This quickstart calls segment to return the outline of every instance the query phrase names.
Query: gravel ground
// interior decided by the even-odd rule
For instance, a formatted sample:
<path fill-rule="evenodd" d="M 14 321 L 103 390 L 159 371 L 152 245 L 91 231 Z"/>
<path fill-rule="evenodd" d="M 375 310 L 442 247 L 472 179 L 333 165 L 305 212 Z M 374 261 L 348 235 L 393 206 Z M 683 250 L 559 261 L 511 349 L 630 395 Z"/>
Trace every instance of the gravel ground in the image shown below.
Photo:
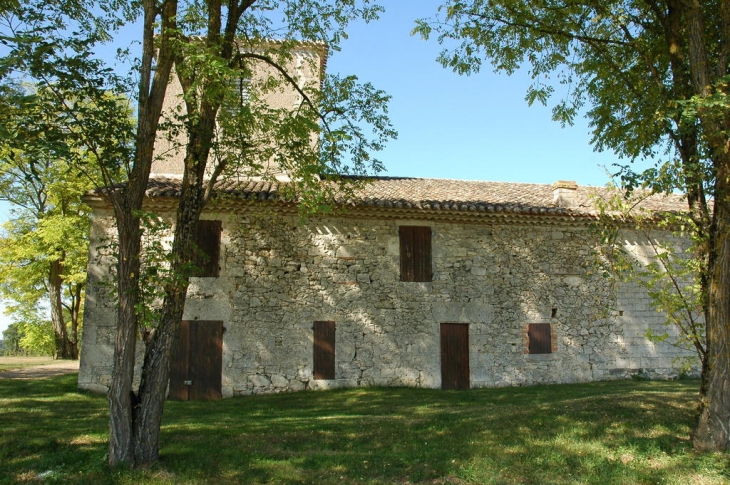
<path fill-rule="evenodd" d="M 35 365 L 13 370 L 9 370 L 0 372 L 0 379 L 36 379 L 78 372 L 79 364 L 79 360 L 64 360 L 50 361 L 46 358 L 22 357 L 0 357 L 0 364 L 22 364 L 26 365 L 33 362 L 44 363 L 41 365 Z"/>

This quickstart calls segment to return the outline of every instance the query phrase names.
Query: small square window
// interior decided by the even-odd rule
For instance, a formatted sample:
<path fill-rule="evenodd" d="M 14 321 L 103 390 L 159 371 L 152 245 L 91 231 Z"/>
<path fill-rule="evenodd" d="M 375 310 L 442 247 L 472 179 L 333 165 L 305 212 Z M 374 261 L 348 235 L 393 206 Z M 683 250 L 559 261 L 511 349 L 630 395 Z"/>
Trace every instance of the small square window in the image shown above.
<path fill-rule="evenodd" d="M 553 342 L 551 324 L 545 323 L 536 323 L 527 325 L 527 353 L 532 354 L 549 354 L 553 352 Z"/>

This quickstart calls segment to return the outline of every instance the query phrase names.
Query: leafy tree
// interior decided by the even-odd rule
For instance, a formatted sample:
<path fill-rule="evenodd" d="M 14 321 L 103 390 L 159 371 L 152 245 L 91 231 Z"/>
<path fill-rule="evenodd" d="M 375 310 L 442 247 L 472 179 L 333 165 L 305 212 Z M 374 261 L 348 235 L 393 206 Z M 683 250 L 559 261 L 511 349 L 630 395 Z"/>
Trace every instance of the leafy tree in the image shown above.
<path fill-rule="evenodd" d="M 651 306 L 665 315 L 665 325 L 673 329 L 658 334 L 650 327 L 644 335 L 652 342 L 665 342 L 684 350 L 693 351 L 695 355 L 679 357 L 674 362 L 679 363 L 683 372 L 688 372 L 706 359 L 706 347 L 703 311 L 703 299 L 700 277 L 703 260 L 698 258 L 691 239 L 686 232 L 687 224 L 687 214 L 664 213 L 659 219 L 656 213 L 640 209 L 641 202 L 653 194 L 649 191 L 635 191 L 629 195 L 616 188 L 609 198 L 594 197 L 599 210 L 599 220 L 594 226 L 602 242 L 597 261 L 604 277 L 611 282 L 621 281 L 630 282 L 644 288 L 651 299 Z M 627 251 L 625 245 L 627 229 L 631 231 L 631 238 L 637 238 L 644 248 L 640 257 L 634 251 Z M 657 238 L 657 230 L 662 230 L 661 238 Z"/>
<path fill-rule="evenodd" d="M 6 7 L 10 35 L 0 39 L 12 48 L 0 67 L 0 76 L 19 72 L 38 80 L 54 92 L 64 113 L 58 118 L 102 168 L 103 192 L 113 207 L 117 230 L 117 336 L 110 393 L 110 437 L 109 462 L 143 466 L 157 460 L 160 424 L 170 367 L 169 360 L 177 335 L 190 274 L 192 254 L 191 232 L 207 202 L 213 197 L 216 179 L 229 174 L 271 176 L 264 169 L 272 159 L 292 177 L 282 193 L 312 210 L 324 207 L 349 179 L 337 179 L 341 173 L 360 173 L 381 167 L 371 154 L 395 134 L 385 113 L 388 96 L 351 76 L 328 76 L 319 88 L 300 84 L 291 62 L 298 48 L 337 49 L 350 20 L 374 20 L 381 9 L 369 0 L 304 0 L 293 2 L 274 0 L 241 0 L 190 2 L 174 0 L 94 3 L 74 0 L 60 4 L 50 1 Z M 140 290 L 142 223 L 142 203 L 148 184 L 156 138 L 167 136 L 175 140 L 175 133 L 184 133 L 184 175 L 169 264 L 171 277 L 162 279 L 164 298 L 160 312 L 140 311 L 144 299 Z M 117 76 L 92 54 L 95 44 L 105 41 L 126 13 L 142 16 L 141 55 L 134 63 L 134 83 Z M 119 93 L 136 84 L 137 130 L 128 130 L 115 114 L 119 107 L 103 93 Z M 163 121 L 162 110 L 168 85 L 173 76 L 182 84 L 184 110 Z M 264 102 L 266 94 L 285 87 L 296 90 L 302 102 L 296 111 L 277 109 Z M 132 391 L 136 336 L 141 325 L 149 327 L 139 392 Z M 251 79 L 246 102 L 233 104 L 232 82 Z M 124 183 L 119 185 L 115 170 L 121 168 Z M 263 77 L 254 75 L 262 66 L 267 68 Z M 65 104 L 67 99 L 80 99 L 82 103 Z"/>
<path fill-rule="evenodd" d="M 39 315 L 31 313 L 19 322 L 20 329 L 22 336 L 20 339 L 20 347 L 31 354 L 52 355 L 56 354 L 56 346 L 54 329 L 51 321 L 43 318 Z"/>
<path fill-rule="evenodd" d="M 426 37 L 436 34 L 440 41 L 449 45 L 438 58 L 443 65 L 463 74 L 476 73 L 487 60 L 495 70 L 510 73 L 527 66 L 534 81 L 527 91 L 527 101 L 546 103 L 552 94 L 560 95 L 552 114 L 560 123 L 570 123 L 584 108 L 591 124 L 594 146 L 600 150 L 609 149 L 629 159 L 665 159 L 652 168 L 639 174 L 627 165 L 619 172 L 628 189 L 642 185 L 657 191 L 682 190 L 687 196 L 690 220 L 699 260 L 701 297 L 705 320 L 706 355 L 703 364 L 700 407 L 692 441 L 697 449 L 727 449 L 730 445 L 730 322 L 730 145 L 730 103 L 728 95 L 730 48 L 730 0 L 609 0 L 541 0 L 533 3 L 516 0 L 447 0 L 436 19 L 419 21 L 415 31 Z M 712 198 L 714 209 L 708 207 L 707 199 Z"/>
<path fill-rule="evenodd" d="M 7 329 L 3 332 L 3 344 L 0 348 L 0 355 L 40 355 L 53 356 L 56 352 L 53 326 L 50 320 L 44 318 L 36 309 L 31 308 L 21 313 L 14 312 L 15 322 L 9 325 Z"/>
<path fill-rule="evenodd" d="M 90 179 L 78 176 L 78 171 L 73 169 L 69 136 L 48 127 L 55 124 L 53 111 L 46 111 L 52 100 L 43 101 L 44 93 L 32 93 L 18 86 L 6 90 L 0 113 L 4 118 L 0 154 L 0 197 L 12 203 L 11 220 L 4 224 L 5 233 L 0 239 L 0 296 L 11 302 L 9 308 L 19 321 L 34 322 L 28 324 L 24 345 L 47 349 L 44 332 L 39 332 L 39 307 L 44 306 L 50 310 L 56 358 L 77 359 L 84 285 L 88 253 L 89 211 L 80 199 L 94 184 Z"/>
<path fill-rule="evenodd" d="M 321 183 L 321 174 L 336 178 L 342 172 L 361 173 L 381 165 L 370 156 L 389 138 L 395 135 L 384 112 L 388 97 L 368 84 L 359 85 L 354 77 L 327 76 L 320 85 L 301 85 L 292 63 L 296 50 L 303 46 L 316 49 L 336 48 L 348 22 L 358 18 L 373 20 L 380 9 L 369 2 L 306 0 L 294 3 L 248 0 L 228 3 L 182 4 L 178 10 L 176 31 L 167 48 L 159 47 L 159 58 L 167 52 L 175 58 L 175 74 L 182 87 L 186 115 L 182 117 L 186 134 L 184 173 L 172 247 L 171 271 L 174 276 L 167 283 L 159 320 L 146 343 L 145 357 L 138 397 L 140 405 L 133 418 L 133 452 L 136 465 L 157 460 L 160 423 L 169 375 L 170 359 L 182 316 L 193 254 L 192 231 L 205 205 L 213 195 L 217 178 L 229 174 L 251 174 L 267 177 L 266 166 L 272 160 L 289 175 L 291 181 L 283 191 L 310 208 L 318 208 L 337 192 L 345 190 L 344 178 L 337 184 Z M 266 96 L 283 88 L 294 89 L 302 97 L 298 109 L 273 107 L 266 100 Z M 243 79 L 248 80 L 245 102 L 232 103 L 230 85 Z M 363 123 L 371 129 L 371 135 L 365 135 Z M 308 67 L 319 72 L 319 62 Z M 124 397 L 125 386 L 118 395 Z M 312 143 L 315 136 L 321 143 Z"/>
<path fill-rule="evenodd" d="M 21 347 L 20 342 L 23 335 L 21 327 L 19 323 L 11 323 L 3 332 L 3 351 L 4 355 L 15 355 L 21 351 Z"/>

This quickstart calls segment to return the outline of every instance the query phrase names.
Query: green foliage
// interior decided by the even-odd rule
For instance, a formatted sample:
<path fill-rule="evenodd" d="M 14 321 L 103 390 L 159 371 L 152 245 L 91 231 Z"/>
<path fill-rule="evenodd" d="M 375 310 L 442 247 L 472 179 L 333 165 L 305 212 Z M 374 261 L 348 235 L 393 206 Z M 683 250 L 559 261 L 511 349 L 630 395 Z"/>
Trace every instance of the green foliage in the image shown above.
<path fill-rule="evenodd" d="M 0 40 L 6 47 L 0 60 L 0 91 L 3 95 L 0 105 L 0 136 L 30 159 L 38 155 L 44 158 L 64 159 L 74 171 L 74 175 L 86 184 L 103 185 L 122 181 L 122 168 L 130 168 L 133 134 L 124 95 L 130 86 L 130 79 L 120 76 L 97 55 L 98 46 L 111 40 L 111 32 L 136 17 L 136 3 L 123 0 L 115 0 L 99 4 L 82 0 L 73 0 L 68 2 L 43 1 L 27 3 L 13 3 L 0 11 Z"/>
<path fill-rule="evenodd" d="M 54 333 L 52 325 L 50 321 L 39 318 L 35 311 L 27 311 L 24 318 L 9 325 L 7 329 L 3 332 L 3 347 L 1 355 L 18 356 L 18 355 L 31 356 L 43 355 L 52 356 L 55 354 L 55 348 Z M 18 317 L 16 314 L 16 321 Z"/>
<path fill-rule="evenodd" d="M 17 85 L 7 84 L 6 96 L 0 104 L 6 118 L 2 126 L 5 137 L 0 138 L 0 197 L 11 202 L 10 218 L 3 226 L 4 231 L 0 237 L 0 297 L 9 302 L 8 307 L 16 320 L 22 322 L 24 334 L 23 347 L 44 352 L 55 346 L 52 330 L 49 341 L 48 324 L 40 315 L 39 307 L 49 309 L 57 297 L 64 308 L 58 308 L 57 341 L 67 341 L 76 347 L 86 273 L 88 249 L 89 211 L 80 198 L 93 186 L 93 182 L 80 174 L 73 161 L 82 151 L 71 142 L 56 123 L 53 95 L 46 88 L 38 91 Z M 58 350 L 66 358 L 65 350 Z M 60 281 L 56 283 L 56 272 Z"/>
<path fill-rule="evenodd" d="M 728 294 L 728 250 L 724 246 L 730 220 L 726 207 L 730 199 L 730 153 L 727 142 L 730 131 L 730 3 L 726 0 L 693 1 L 581 0 L 566 2 L 562 0 L 446 0 L 438 18 L 418 21 L 414 32 L 426 38 L 434 35 L 446 48 L 439 57 L 442 64 L 461 74 L 477 73 L 485 62 L 508 74 L 525 67 L 534 80 L 527 93 L 528 102 L 546 102 L 551 95 L 556 95 L 552 118 L 564 124 L 585 113 L 592 131 L 592 145 L 598 150 L 610 150 L 631 162 L 648 160 L 654 166 L 639 172 L 631 165 L 620 166 L 616 174 L 629 192 L 637 187 L 667 194 L 678 190 L 687 196 L 690 237 L 695 243 L 694 269 L 700 272 L 688 278 L 699 283 L 698 297 L 705 315 L 707 357 L 704 361 L 698 427 L 693 439 L 698 448 L 722 450 L 730 448 L 730 436 L 724 423 L 730 413 L 730 403 L 724 382 L 730 372 L 727 349 L 730 344 Z M 658 307 L 674 314 L 694 311 L 692 291 L 673 297 L 665 289 L 650 290 Z M 674 320 L 698 352 L 702 354 L 695 318 Z M 648 281 L 661 282 L 660 274 L 670 263 L 658 247 L 654 267 L 645 276 Z"/>
<path fill-rule="evenodd" d="M 218 15 L 199 3 L 180 3 L 180 34 L 172 46 L 177 56 L 176 71 L 184 90 L 178 111 L 161 125 L 161 131 L 180 151 L 185 150 L 187 137 L 205 123 L 206 106 L 217 110 L 215 134 L 210 141 L 209 169 L 215 179 L 252 176 L 274 181 L 277 175 L 286 174 L 288 183 L 281 187 L 281 197 L 299 202 L 303 213 L 311 213 L 331 205 L 335 199 L 351 193 L 353 179 L 341 175 L 377 173 L 383 169 L 382 163 L 373 156 L 396 134 L 387 115 L 388 95 L 367 83 L 361 83 L 356 77 L 325 73 L 322 62 L 329 52 L 338 50 L 349 23 L 358 19 L 369 21 L 376 20 L 382 8 L 370 0 L 335 2 L 327 0 L 308 0 L 291 3 L 272 0 L 255 1 L 236 16 L 224 9 L 222 19 L 227 20 L 218 31 L 209 31 L 208 19 Z M 297 101 L 284 105 L 271 103 L 272 97 L 284 91 L 296 91 Z M 235 35 L 235 41 L 229 46 L 230 35 Z M 202 152 L 195 154 L 196 159 L 207 154 Z M 322 175 L 331 182 L 322 184 Z"/>
<path fill-rule="evenodd" d="M 172 224 L 155 213 L 147 211 L 137 211 L 143 233 L 142 237 L 143 243 L 140 255 L 141 266 L 139 278 L 139 296 L 135 309 L 139 322 L 141 332 L 148 332 L 156 328 L 160 321 L 163 300 L 166 292 L 175 282 L 179 280 L 183 273 L 176 273 L 172 271 L 170 246 L 172 241 Z M 109 273 L 107 278 L 101 282 L 105 288 L 105 296 L 116 303 L 118 294 L 117 286 L 118 278 L 116 271 L 119 246 L 116 239 L 106 241 L 97 247 L 97 252 L 104 260 L 104 264 L 109 266 Z M 183 274 L 192 274 L 196 268 L 189 267 Z"/>
<path fill-rule="evenodd" d="M 20 341 L 23 335 L 21 327 L 19 323 L 11 323 L 3 332 L 3 355 L 15 355 L 21 352 L 21 348 Z"/>
<path fill-rule="evenodd" d="M 171 224 L 155 214 L 148 212 L 139 212 L 143 234 L 143 248 L 141 253 L 140 296 L 136 309 L 143 330 L 149 331 L 157 327 L 160 321 L 163 301 L 166 291 L 180 279 L 183 274 L 191 274 L 193 268 L 182 273 L 176 273 L 172 271 L 170 247 L 172 232 Z"/>
<path fill-rule="evenodd" d="M 40 221 L 27 214 L 21 219 L 14 218 L 4 224 L 5 236 L 0 239 L 0 295 L 15 302 L 12 306 L 31 307 L 47 297 L 48 285 L 47 281 L 49 261 L 61 259 L 64 261 L 65 299 L 71 299 L 78 285 L 84 285 L 86 277 L 86 263 L 88 255 L 88 214 L 83 210 L 77 213 L 66 216 L 59 214 L 48 215 Z M 22 217 L 23 211 L 16 211 L 16 217 Z"/>
<path fill-rule="evenodd" d="M 699 178 L 708 187 L 712 187 L 714 174 L 709 147 L 718 145 L 707 139 L 702 120 L 694 114 L 700 106 L 727 115 L 730 106 L 727 95 L 727 60 L 723 55 L 727 38 L 715 43 L 710 32 L 722 32 L 723 12 L 718 1 L 701 2 L 701 14 L 708 36 L 703 40 L 706 59 L 691 67 L 697 70 L 700 63 L 718 77 L 709 81 L 715 87 L 710 96 L 698 94 L 692 83 L 690 64 L 696 45 L 690 45 L 688 21 L 691 14 L 689 5 L 674 6 L 660 2 L 579 0 L 567 3 L 551 0 L 528 2 L 517 0 L 446 0 L 437 17 L 418 21 L 414 32 L 425 38 L 436 37 L 445 47 L 438 59 L 444 66 L 462 74 L 478 73 L 488 62 L 495 70 L 510 74 L 519 69 L 528 69 L 533 81 L 527 92 L 527 101 L 545 103 L 554 98 L 553 119 L 568 125 L 583 113 L 589 119 L 593 137 L 591 142 L 597 150 L 611 150 L 632 161 L 642 159 L 656 161 L 655 167 L 637 174 L 629 164 L 620 168 L 621 179 L 631 188 L 645 183 L 660 191 L 684 190 Z"/>
<path fill-rule="evenodd" d="M 337 196 L 347 192 L 351 179 L 338 176 L 380 171 L 383 165 L 371 156 L 396 134 L 387 117 L 388 95 L 351 76 L 327 75 L 321 83 L 304 85 L 297 68 L 290 63 L 301 49 L 338 50 L 351 20 L 374 21 L 383 9 L 370 0 L 336 2 L 312 0 L 291 3 L 274 0 L 258 0 L 236 11 L 227 3 L 220 11 L 221 31 L 209 31 L 210 17 L 217 14 L 204 2 L 180 2 L 174 41 L 168 47 L 177 60 L 176 70 L 183 83 L 187 115 L 181 111 L 161 123 L 159 137 L 167 136 L 177 150 L 185 150 L 186 141 L 176 137 L 200 120 L 202 106 L 211 106 L 218 111 L 215 137 L 203 144 L 209 148 L 213 177 L 250 175 L 273 179 L 273 173 L 265 168 L 272 162 L 292 180 L 282 191 L 282 197 L 301 200 L 304 213 L 327 208 Z M 0 19 L 8 29 L 1 39 L 10 48 L 0 63 L 0 80 L 7 92 L 20 91 L 13 83 L 21 76 L 39 85 L 39 91 L 15 96 L 17 108 L 25 102 L 43 108 L 55 103 L 51 119 L 28 115 L 22 124 L 26 134 L 14 127 L 3 127 L 3 135 L 32 140 L 20 148 L 30 154 L 30 150 L 52 152 L 99 187 L 122 181 L 133 170 L 133 134 L 118 102 L 120 93 L 135 91 L 136 76 L 122 77 L 95 55 L 95 47 L 111 40 L 114 30 L 135 17 L 138 5 L 120 0 L 102 5 L 78 0 L 61 4 L 46 2 L 9 4 Z M 301 97 L 299 108 L 276 108 L 267 103 L 266 96 L 295 86 Z M 230 87 L 238 80 L 247 80 L 245 100 Z M 321 66 L 310 59 L 308 68 L 318 73 Z M 252 76 L 263 68 L 272 72 L 268 76 Z M 320 182 L 322 173 L 339 184 Z M 230 47 L 230 33 L 236 36 L 235 46 Z M 132 64 L 132 74 L 141 66 Z M 8 106 L 8 120 L 14 114 Z M 101 164 L 101 173 L 92 167 Z"/>
<path fill-rule="evenodd" d="M 111 69 L 105 67 L 94 52 L 97 45 L 109 41 L 111 33 L 126 22 L 134 19 L 137 15 L 135 3 L 124 0 L 114 0 L 100 3 L 77 0 L 58 2 L 41 0 L 33 2 L 9 2 L 0 9 L 0 22 L 2 26 L 0 40 L 7 48 L 0 62 L 0 79 L 24 76 L 40 81 L 44 85 L 60 81 L 64 88 L 104 86 L 114 77 Z"/>
<path fill-rule="evenodd" d="M 20 346 L 24 349 L 28 351 L 33 355 L 54 355 L 56 350 L 55 345 L 53 325 L 50 320 L 44 320 L 35 318 L 23 320 L 19 323 L 22 330 L 23 335 L 20 341 Z"/>

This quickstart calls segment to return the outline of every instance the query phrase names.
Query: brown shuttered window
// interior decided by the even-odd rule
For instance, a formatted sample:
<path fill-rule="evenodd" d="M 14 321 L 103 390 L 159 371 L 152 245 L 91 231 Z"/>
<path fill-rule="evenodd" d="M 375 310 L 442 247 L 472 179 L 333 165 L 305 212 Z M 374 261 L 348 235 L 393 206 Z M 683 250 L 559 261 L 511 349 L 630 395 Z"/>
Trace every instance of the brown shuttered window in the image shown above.
<path fill-rule="evenodd" d="M 529 354 L 547 354 L 552 353 L 551 326 L 549 323 L 538 323 L 534 324 L 528 324 Z"/>
<path fill-rule="evenodd" d="M 220 245 L 222 226 L 221 221 L 211 220 L 199 220 L 196 226 L 194 234 L 194 243 L 196 247 L 193 257 L 192 262 L 196 270 L 193 275 L 200 277 L 219 277 L 219 267 Z"/>
<path fill-rule="evenodd" d="M 335 379 L 335 321 L 316 321 L 314 324 L 314 338 L 313 371 L 314 379 Z"/>
<path fill-rule="evenodd" d="M 432 232 L 430 227 L 420 226 L 399 226 L 400 250 L 400 261 L 401 281 L 416 282 L 427 282 L 432 281 L 432 261 L 431 246 Z"/>

